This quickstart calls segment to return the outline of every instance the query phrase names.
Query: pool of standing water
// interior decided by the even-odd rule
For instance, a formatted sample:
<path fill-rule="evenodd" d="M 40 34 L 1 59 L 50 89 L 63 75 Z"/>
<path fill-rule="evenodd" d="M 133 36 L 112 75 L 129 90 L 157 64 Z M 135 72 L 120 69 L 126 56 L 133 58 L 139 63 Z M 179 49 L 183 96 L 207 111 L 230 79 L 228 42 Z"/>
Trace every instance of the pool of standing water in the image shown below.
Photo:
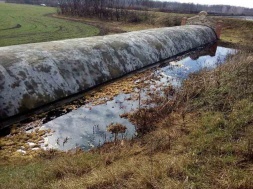
<path fill-rule="evenodd" d="M 45 141 L 42 145 L 43 148 L 48 149 L 70 150 L 78 147 L 85 150 L 89 150 L 90 148 L 99 146 L 106 142 L 114 141 L 114 135 L 107 131 L 107 126 L 113 123 L 119 123 L 127 127 L 126 133 L 117 136 L 121 139 L 131 139 L 137 135 L 135 127 L 128 119 L 123 118 L 119 115 L 135 111 L 139 106 L 139 100 L 133 97 L 137 94 L 141 94 L 142 98 L 145 98 L 145 89 L 140 90 L 136 88 L 136 92 L 129 94 L 119 94 L 113 98 L 114 99 L 106 102 L 106 103 L 93 106 L 89 104 L 81 106 L 81 107 L 66 114 L 56 118 L 42 125 L 41 129 L 49 129 L 53 131 L 45 137 Z M 228 55 L 235 53 L 235 50 L 229 48 L 219 47 L 214 47 L 214 52 L 213 49 L 206 51 L 200 51 L 193 54 L 178 61 L 166 61 L 162 62 L 161 66 L 156 67 L 153 72 L 156 78 L 149 87 L 159 89 L 157 86 L 164 87 L 171 85 L 179 88 L 182 80 L 186 79 L 190 73 L 197 72 L 204 68 L 211 69 L 215 68 L 219 64 L 223 63 Z"/>

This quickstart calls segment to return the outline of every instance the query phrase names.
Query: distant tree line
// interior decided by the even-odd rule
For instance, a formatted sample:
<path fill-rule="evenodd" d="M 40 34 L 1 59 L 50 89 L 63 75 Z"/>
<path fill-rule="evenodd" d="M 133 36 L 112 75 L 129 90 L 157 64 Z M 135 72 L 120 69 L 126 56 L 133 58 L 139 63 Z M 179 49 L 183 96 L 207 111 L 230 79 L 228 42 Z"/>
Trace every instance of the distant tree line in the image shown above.
<path fill-rule="evenodd" d="M 225 15 L 244 15 L 253 16 L 253 9 L 243 7 L 224 5 L 205 5 L 189 3 L 168 2 L 163 2 L 157 1 L 155 3 L 156 6 L 154 7 L 160 10 L 159 11 L 169 12 L 188 13 L 196 13 L 202 11 L 206 11 L 210 14 Z"/>
<path fill-rule="evenodd" d="M 224 15 L 242 15 L 253 16 L 253 9 L 241 7 L 225 5 L 203 5 L 190 3 L 168 2 L 164 1 L 144 0 L 6 0 L 6 2 L 15 3 L 38 4 L 45 4 L 48 6 L 58 6 L 63 14 L 67 13 L 74 12 L 70 14 L 84 15 L 82 16 L 98 13 L 100 17 L 111 17 L 112 15 L 108 16 L 107 14 L 113 14 L 116 18 L 121 15 L 126 14 L 125 10 L 121 9 L 136 10 L 145 10 L 149 9 L 165 12 L 188 13 L 197 13 L 203 10 L 208 12 L 209 14 Z M 108 10 L 109 8 L 114 9 L 113 13 Z M 84 13 L 80 11 L 89 11 Z M 66 7 L 69 6 L 69 8 Z"/>

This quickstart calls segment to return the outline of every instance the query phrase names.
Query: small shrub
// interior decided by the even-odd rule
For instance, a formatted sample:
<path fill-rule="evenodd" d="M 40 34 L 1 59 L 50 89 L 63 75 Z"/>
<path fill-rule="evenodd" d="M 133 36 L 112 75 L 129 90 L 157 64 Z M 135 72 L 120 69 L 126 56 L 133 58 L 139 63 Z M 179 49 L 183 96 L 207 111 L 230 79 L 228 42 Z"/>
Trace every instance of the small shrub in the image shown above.
<path fill-rule="evenodd" d="M 118 140 L 117 139 L 118 134 L 121 133 L 122 133 L 122 134 L 126 132 L 127 128 L 121 124 L 117 123 L 113 123 L 111 124 L 107 127 L 107 131 L 112 133 L 113 135 L 114 133 L 114 141 Z"/>

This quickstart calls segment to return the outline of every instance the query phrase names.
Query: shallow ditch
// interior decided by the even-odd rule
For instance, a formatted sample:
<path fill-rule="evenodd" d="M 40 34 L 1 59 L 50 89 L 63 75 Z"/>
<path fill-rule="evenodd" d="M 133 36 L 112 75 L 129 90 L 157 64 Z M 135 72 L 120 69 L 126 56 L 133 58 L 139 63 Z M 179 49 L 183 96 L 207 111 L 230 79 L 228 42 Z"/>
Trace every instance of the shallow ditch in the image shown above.
<path fill-rule="evenodd" d="M 171 85 L 176 88 L 180 87 L 181 82 L 191 73 L 196 72 L 204 68 L 210 69 L 214 68 L 219 64 L 223 63 L 228 55 L 235 53 L 235 50 L 223 47 L 211 46 L 188 54 L 173 61 L 167 60 L 145 71 L 147 73 L 138 77 L 130 76 L 134 78 L 132 90 L 128 90 L 126 86 L 124 90 L 120 90 L 111 96 L 96 95 L 101 89 L 96 89 L 89 94 L 89 100 L 84 96 L 69 103 L 59 108 L 56 108 L 44 113 L 32 116 L 18 124 L 22 128 L 24 132 L 28 133 L 36 131 L 51 130 L 48 134 L 44 135 L 44 141 L 40 141 L 39 145 L 45 149 L 51 149 L 68 150 L 76 148 L 80 148 L 88 151 L 90 148 L 99 146 L 106 142 L 114 141 L 114 135 L 107 131 L 107 126 L 113 123 L 118 123 L 127 127 L 126 132 L 118 135 L 118 139 L 131 139 L 137 135 L 134 125 L 127 119 L 120 115 L 135 111 L 141 106 L 146 106 L 141 102 L 147 98 L 150 91 L 160 91 L 164 88 Z M 25 150 L 19 149 L 18 152 L 25 153 Z M 124 82 L 124 78 L 118 82 Z"/>
<path fill-rule="evenodd" d="M 218 47 L 215 56 L 212 57 L 208 55 L 202 56 L 195 60 L 188 57 L 178 61 L 167 62 L 164 66 L 165 67 L 153 68 L 154 76 L 151 80 L 143 81 L 150 84 L 145 88 L 136 90 L 130 94 L 119 94 L 105 103 L 93 106 L 91 103 L 80 107 L 64 115 L 50 121 L 42 125 L 41 129 L 50 129 L 54 131 L 51 136 L 45 137 L 45 142 L 48 146 L 48 148 L 54 148 L 62 150 L 68 150 L 77 147 L 79 147 L 86 150 L 92 147 L 102 145 L 104 142 L 113 141 L 115 136 L 108 132 L 106 127 L 112 123 L 119 123 L 127 127 L 126 133 L 119 135 L 119 138 L 131 138 L 137 135 L 134 125 L 128 120 L 119 116 L 121 115 L 136 110 L 139 106 L 139 95 L 143 101 L 146 97 L 146 92 L 150 89 L 161 90 L 161 88 L 171 85 L 178 87 L 183 79 L 187 78 L 189 74 L 200 70 L 204 68 L 214 68 L 219 63 L 223 63 L 227 55 L 233 52 L 233 50 L 228 48 Z M 137 80 L 136 82 L 141 82 Z"/>

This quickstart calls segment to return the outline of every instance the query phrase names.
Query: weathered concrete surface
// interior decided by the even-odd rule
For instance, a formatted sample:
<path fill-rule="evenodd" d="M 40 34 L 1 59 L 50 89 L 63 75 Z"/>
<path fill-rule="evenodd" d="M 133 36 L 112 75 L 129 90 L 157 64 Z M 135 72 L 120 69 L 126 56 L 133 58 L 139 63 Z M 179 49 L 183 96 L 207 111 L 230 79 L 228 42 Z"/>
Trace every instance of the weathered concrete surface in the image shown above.
<path fill-rule="evenodd" d="M 216 41 L 216 34 L 211 28 L 204 26 L 181 26 L 177 27 L 153 29 L 99 37 L 95 37 L 57 41 L 33 44 L 21 45 L 5 47 L 0 48 L 0 120 L 29 110 L 84 90 L 107 81 L 121 76 L 130 72 L 197 47 Z"/>

